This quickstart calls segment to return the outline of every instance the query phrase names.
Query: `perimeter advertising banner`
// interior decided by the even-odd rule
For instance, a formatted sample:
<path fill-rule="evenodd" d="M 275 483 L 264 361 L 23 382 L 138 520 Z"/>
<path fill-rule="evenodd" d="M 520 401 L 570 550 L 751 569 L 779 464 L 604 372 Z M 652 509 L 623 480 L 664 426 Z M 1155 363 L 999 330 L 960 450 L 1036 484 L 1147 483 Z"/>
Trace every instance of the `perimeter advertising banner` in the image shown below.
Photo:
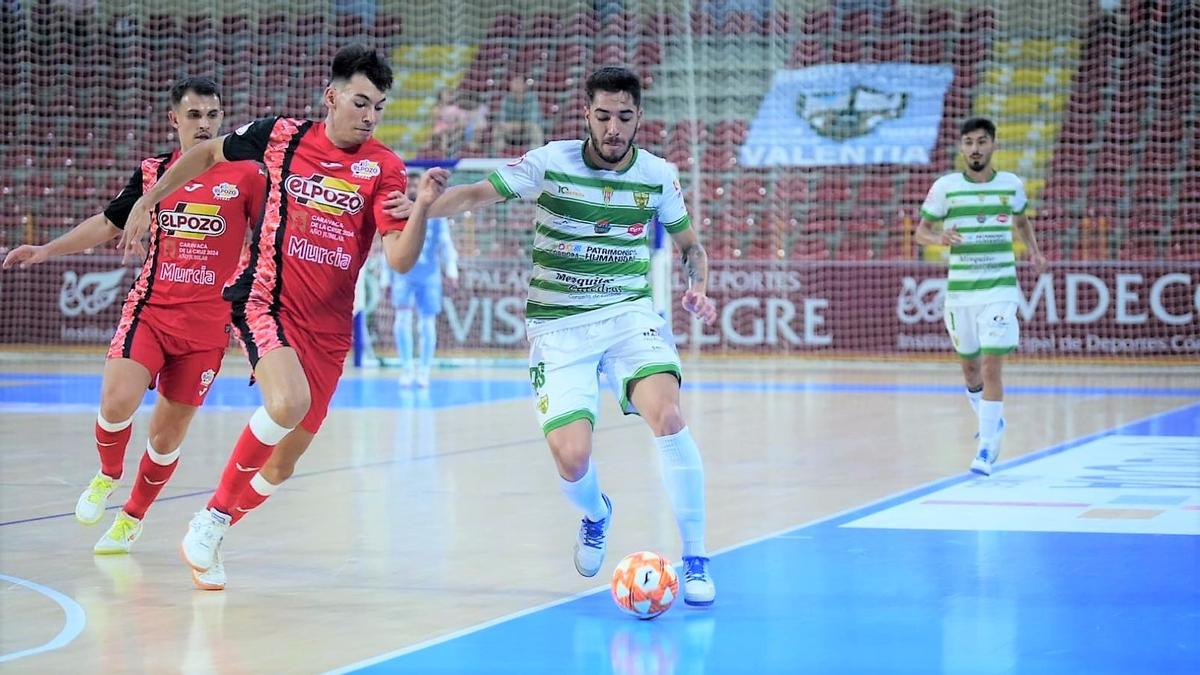
<path fill-rule="evenodd" d="M 703 352 L 756 354 L 819 353 L 894 355 L 950 352 L 950 342 L 943 325 L 944 267 L 919 263 L 717 262 L 711 266 L 710 294 L 720 307 L 716 326 L 699 326 L 678 309 L 673 314 L 674 329 L 682 350 L 696 344 Z M 1200 360 L 1200 263 L 1117 263 L 1059 263 L 1040 276 L 1027 266 L 1020 267 L 1021 298 L 1018 310 L 1024 354 L 1095 357 L 1176 357 Z M 135 272 L 111 256 L 84 256 L 59 260 L 26 270 L 0 272 L 0 343 L 57 346 L 106 344 L 111 335 Z M 440 319 L 439 344 L 448 349 L 525 350 L 523 311 L 529 272 L 523 260 L 463 260 L 460 284 L 447 290 Z M 390 308 L 382 308 L 374 322 L 380 347 L 390 346 Z"/>

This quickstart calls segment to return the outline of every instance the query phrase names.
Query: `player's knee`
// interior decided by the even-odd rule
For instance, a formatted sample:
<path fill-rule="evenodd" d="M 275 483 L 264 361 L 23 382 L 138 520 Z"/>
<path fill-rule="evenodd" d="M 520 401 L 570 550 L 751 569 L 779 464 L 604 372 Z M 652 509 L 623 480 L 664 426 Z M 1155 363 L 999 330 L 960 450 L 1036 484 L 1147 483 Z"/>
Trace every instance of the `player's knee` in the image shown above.
<path fill-rule="evenodd" d="M 122 397 L 119 393 L 106 390 L 103 393 L 99 412 L 101 417 L 108 422 L 115 424 L 129 419 L 136 412 L 138 401 Z"/>
<path fill-rule="evenodd" d="M 644 417 L 651 428 L 655 436 L 664 436 L 676 434 L 686 426 L 680 408 L 677 404 L 670 403 L 643 413 Z"/>
<path fill-rule="evenodd" d="M 306 389 L 299 391 L 295 390 L 276 392 L 269 396 L 264 396 L 264 406 L 268 414 L 275 423 L 286 428 L 295 428 L 306 415 L 311 404 L 310 393 Z"/>
<path fill-rule="evenodd" d="M 575 481 L 583 477 L 589 466 L 591 450 L 590 443 L 582 439 L 564 439 L 559 442 L 552 444 L 551 448 L 560 473 L 566 480 Z"/>

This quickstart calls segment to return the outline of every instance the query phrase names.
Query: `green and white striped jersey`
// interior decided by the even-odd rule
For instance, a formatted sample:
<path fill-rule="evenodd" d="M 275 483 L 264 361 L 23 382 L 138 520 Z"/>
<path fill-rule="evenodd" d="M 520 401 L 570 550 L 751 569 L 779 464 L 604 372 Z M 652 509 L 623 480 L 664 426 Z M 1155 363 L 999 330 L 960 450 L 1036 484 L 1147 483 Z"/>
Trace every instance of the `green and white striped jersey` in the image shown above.
<path fill-rule="evenodd" d="M 582 140 L 553 141 L 490 174 L 488 180 L 505 199 L 536 199 L 535 234 L 532 253 L 533 268 L 526 309 L 528 335 L 599 321 L 621 311 L 620 303 L 641 302 L 649 306 L 650 231 L 656 218 L 673 234 L 691 227 L 676 172 L 664 159 L 635 147 L 633 160 L 628 168 L 620 172 L 593 167 L 584 157 Z"/>
<path fill-rule="evenodd" d="M 962 172 L 944 175 L 934 182 L 921 209 L 922 218 L 932 222 L 942 221 L 945 230 L 958 230 L 964 241 L 950 248 L 948 281 L 945 305 L 950 307 L 988 304 L 994 302 L 1019 302 L 1013 242 L 1014 217 L 1023 214 L 1027 205 L 1027 199 L 1021 179 L 1011 172 L 995 172 L 989 182 L 972 182 Z"/>

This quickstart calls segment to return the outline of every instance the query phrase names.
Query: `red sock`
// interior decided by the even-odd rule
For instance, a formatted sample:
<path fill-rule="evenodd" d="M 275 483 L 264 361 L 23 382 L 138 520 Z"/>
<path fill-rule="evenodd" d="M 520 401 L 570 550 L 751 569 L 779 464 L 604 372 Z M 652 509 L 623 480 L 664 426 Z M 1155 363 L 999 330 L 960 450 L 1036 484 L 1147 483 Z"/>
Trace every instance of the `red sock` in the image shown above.
<path fill-rule="evenodd" d="M 95 427 L 96 446 L 99 454 L 102 474 L 114 479 L 120 479 L 123 473 L 123 463 L 126 449 L 132 433 L 132 422 L 119 431 L 106 431 L 97 420 Z"/>
<path fill-rule="evenodd" d="M 158 459 L 169 459 L 169 463 L 163 464 L 156 462 L 152 456 L 153 450 L 148 447 L 139 464 L 139 470 L 124 510 L 128 515 L 138 519 L 143 519 L 149 507 L 157 497 L 178 466 L 178 449 L 166 455 L 157 455 Z"/>
<path fill-rule="evenodd" d="M 252 481 L 250 486 L 242 492 L 237 504 L 230 515 L 231 517 L 231 524 L 235 524 L 251 511 L 262 505 L 271 495 L 271 493 L 265 494 L 260 493 Z"/>
<path fill-rule="evenodd" d="M 266 445 L 256 437 L 248 424 L 244 429 L 225 468 L 215 494 L 208 503 L 208 507 L 229 515 L 234 516 L 233 507 L 239 503 L 239 499 L 253 477 L 271 455 L 274 445 Z"/>

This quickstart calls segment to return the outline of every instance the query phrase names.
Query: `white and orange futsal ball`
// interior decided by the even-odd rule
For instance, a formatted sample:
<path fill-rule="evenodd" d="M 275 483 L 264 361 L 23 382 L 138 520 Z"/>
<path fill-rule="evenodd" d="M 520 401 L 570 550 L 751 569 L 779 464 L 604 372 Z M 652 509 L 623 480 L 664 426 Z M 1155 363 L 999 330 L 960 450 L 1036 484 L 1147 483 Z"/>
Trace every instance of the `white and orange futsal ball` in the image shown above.
<path fill-rule="evenodd" d="M 679 588 L 678 575 L 668 560 L 654 552 L 645 551 L 629 554 L 619 563 L 613 573 L 611 588 L 613 599 L 622 610 L 641 619 L 651 619 L 668 610 L 677 596 Z"/>

